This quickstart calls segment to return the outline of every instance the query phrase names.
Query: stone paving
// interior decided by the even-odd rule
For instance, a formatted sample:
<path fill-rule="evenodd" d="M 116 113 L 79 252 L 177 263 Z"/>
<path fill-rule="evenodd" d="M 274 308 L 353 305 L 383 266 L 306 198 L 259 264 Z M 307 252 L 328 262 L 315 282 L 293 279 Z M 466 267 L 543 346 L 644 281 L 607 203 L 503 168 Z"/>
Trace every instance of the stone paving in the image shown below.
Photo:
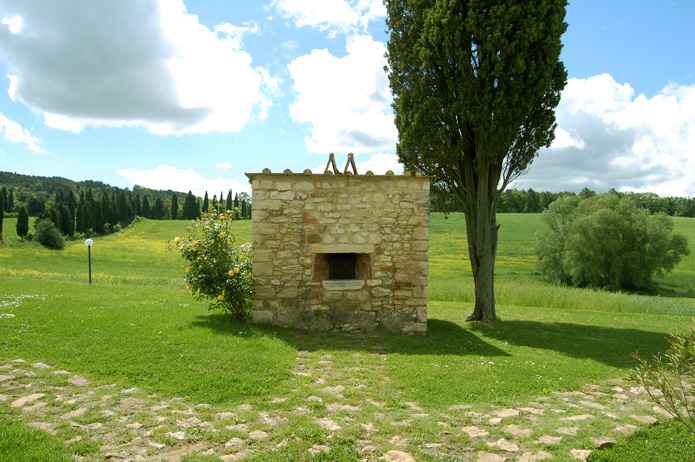
<path fill-rule="evenodd" d="M 582 390 L 554 393 L 508 407 L 496 407 L 464 403 L 433 411 L 403 399 L 380 370 L 385 367 L 386 355 L 378 350 L 341 355 L 340 364 L 331 356 L 318 352 L 299 351 L 292 375 L 292 393 L 226 408 L 191 402 L 181 397 L 163 397 L 134 387 L 124 388 L 111 384 L 95 383 L 88 378 L 40 362 L 32 363 L 18 359 L 0 365 L 0 406 L 20 415 L 29 426 L 55 435 L 69 443 L 81 441 L 94 444 L 100 449 L 98 455 L 84 458 L 102 460 L 179 460 L 190 454 L 217 455 L 224 461 L 234 461 L 271 451 L 281 451 L 290 443 L 304 443 L 296 430 L 311 428 L 324 433 L 321 444 L 306 443 L 308 454 L 316 455 L 328 451 L 337 439 L 353 440 L 364 461 L 411 462 L 420 458 L 490 462 L 512 460 L 529 462 L 555 459 L 586 460 L 593 449 L 612 445 L 616 439 L 667 417 L 648 401 L 643 389 L 614 380 L 598 385 L 587 385 Z"/>

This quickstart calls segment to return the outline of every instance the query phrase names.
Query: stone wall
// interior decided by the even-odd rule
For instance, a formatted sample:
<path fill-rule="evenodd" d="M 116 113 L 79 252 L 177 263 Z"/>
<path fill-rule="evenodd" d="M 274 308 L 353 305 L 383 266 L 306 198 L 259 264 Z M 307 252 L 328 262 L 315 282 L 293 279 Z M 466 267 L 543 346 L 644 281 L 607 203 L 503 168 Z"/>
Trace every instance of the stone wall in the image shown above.
<path fill-rule="evenodd" d="M 247 175 L 252 183 L 254 256 L 253 267 L 256 288 L 253 317 L 255 321 L 311 330 L 371 331 L 379 328 L 405 334 L 426 333 L 427 317 L 429 178 L 417 176 L 368 176 L 258 173 Z M 336 263 L 333 254 L 353 254 L 355 263 L 355 279 L 328 280 L 329 266 Z"/>

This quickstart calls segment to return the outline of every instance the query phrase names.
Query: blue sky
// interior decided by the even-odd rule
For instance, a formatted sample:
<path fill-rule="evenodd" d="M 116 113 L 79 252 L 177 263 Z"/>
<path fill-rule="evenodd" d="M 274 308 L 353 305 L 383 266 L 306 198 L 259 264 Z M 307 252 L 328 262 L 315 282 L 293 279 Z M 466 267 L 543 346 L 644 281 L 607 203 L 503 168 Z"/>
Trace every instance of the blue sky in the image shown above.
<path fill-rule="evenodd" d="M 249 171 L 318 168 L 331 150 L 357 153 L 358 168 L 375 170 L 398 169 L 388 84 L 381 70 L 386 33 L 380 0 L 270 0 L 262 1 L 198 0 L 163 0 L 159 2 L 73 0 L 70 8 L 48 7 L 42 0 L 0 1 L 0 170 L 83 179 L 96 179 L 120 186 L 144 185 L 193 191 L 249 188 L 243 173 Z M 555 190 L 590 188 L 652 191 L 662 194 L 695 195 L 695 61 L 690 58 L 694 45 L 695 3 L 689 1 L 651 2 L 585 0 L 570 2 L 563 55 L 570 79 L 557 113 L 559 126 L 556 143 L 543 153 L 516 186 Z"/>

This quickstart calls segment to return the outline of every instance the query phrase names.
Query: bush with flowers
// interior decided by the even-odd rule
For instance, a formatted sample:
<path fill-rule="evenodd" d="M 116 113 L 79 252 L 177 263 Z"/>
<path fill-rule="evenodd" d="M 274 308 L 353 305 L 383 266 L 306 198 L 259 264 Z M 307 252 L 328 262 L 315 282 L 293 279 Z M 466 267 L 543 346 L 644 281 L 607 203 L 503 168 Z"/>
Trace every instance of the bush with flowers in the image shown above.
<path fill-rule="evenodd" d="M 186 284 L 197 298 L 211 299 L 211 309 L 221 308 L 227 310 L 236 318 L 242 320 L 249 317 L 253 290 L 253 281 L 251 263 L 251 247 L 247 244 L 239 246 L 232 231 L 233 212 L 206 213 L 190 225 L 185 236 L 174 238 L 174 246 L 188 262 L 185 275 Z"/>

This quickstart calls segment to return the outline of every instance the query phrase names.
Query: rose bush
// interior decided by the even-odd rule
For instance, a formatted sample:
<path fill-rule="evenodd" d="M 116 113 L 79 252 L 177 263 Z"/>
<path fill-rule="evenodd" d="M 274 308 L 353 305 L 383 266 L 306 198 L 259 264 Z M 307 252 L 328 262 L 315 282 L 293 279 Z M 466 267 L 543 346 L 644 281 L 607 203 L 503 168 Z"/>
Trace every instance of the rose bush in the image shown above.
<path fill-rule="evenodd" d="M 185 275 L 186 284 L 197 298 L 211 299 L 211 309 L 220 308 L 227 310 L 236 318 L 242 320 L 247 319 L 251 310 L 251 298 L 253 294 L 253 280 L 251 264 L 251 248 L 248 244 L 238 245 L 232 230 L 233 212 L 206 213 L 200 219 L 191 223 L 185 236 L 175 238 L 174 245 L 188 263 Z"/>

